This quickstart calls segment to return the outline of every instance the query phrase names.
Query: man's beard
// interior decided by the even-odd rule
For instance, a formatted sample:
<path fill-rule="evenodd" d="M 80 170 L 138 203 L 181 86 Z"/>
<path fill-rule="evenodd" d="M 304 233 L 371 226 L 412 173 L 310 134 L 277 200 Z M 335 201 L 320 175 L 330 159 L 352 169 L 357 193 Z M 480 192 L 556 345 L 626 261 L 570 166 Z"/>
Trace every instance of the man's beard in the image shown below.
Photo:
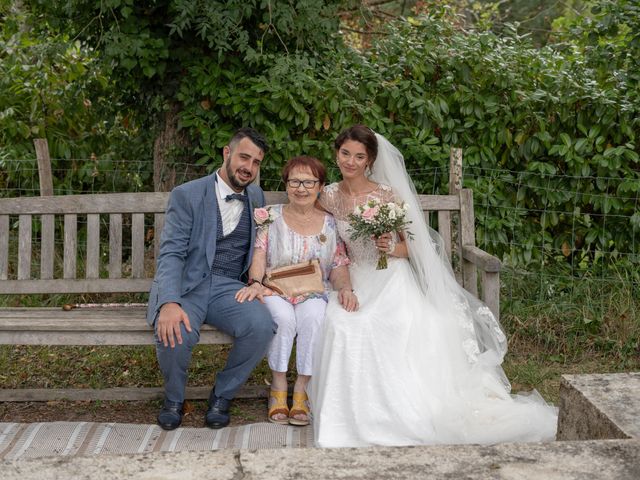
<path fill-rule="evenodd" d="M 241 180 L 236 177 L 235 172 L 232 171 L 230 164 L 226 164 L 226 170 L 227 176 L 232 187 L 236 188 L 237 189 L 244 189 L 253 179 L 248 180 L 248 181 L 243 183 Z"/>

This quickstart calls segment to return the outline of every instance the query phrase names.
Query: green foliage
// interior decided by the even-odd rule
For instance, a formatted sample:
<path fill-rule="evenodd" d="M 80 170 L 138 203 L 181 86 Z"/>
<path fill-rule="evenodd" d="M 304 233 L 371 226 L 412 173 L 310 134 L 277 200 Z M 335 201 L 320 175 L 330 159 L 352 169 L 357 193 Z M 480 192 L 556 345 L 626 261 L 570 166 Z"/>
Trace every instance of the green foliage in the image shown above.
<path fill-rule="evenodd" d="M 100 68 L 97 53 L 79 41 L 71 39 L 67 33 L 57 32 L 45 23 L 39 22 L 28 12 L 12 11 L 0 17 L 0 164 L 3 168 L 0 181 L 4 185 L 31 185 L 36 165 L 33 144 L 34 138 L 47 138 L 54 172 L 65 172 L 55 179 L 57 189 L 63 192 L 72 185 L 94 185 L 101 170 L 111 170 L 115 162 L 120 162 L 123 155 L 138 153 L 130 143 L 131 137 L 139 135 L 135 124 L 127 122 L 121 110 L 109 98 L 114 88 L 105 71 Z M 102 178 L 103 183 L 115 184 L 113 178 Z"/>
<path fill-rule="evenodd" d="M 636 208 L 640 181 L 637 141 L 639 104 L 629 100 L 634 93 L 626 84 L 605 79 L 578 56 L 564 55 L 554 47 L 534 48 L 516 34 L 500 37 L 490 32 L 462 32 L 432 17 L 393 25 L 389 35 L 376 45 L 369 54 L 372 64 L 386 66 L 372 77 L 367 99 L 393 120 L 393 125 L 372 108 L 368 122 L 403 145 L 408 164 L 430 166 L 429 154 L 412 159 L 414 149 L 430 142 L 441 149 L 440 159 L 451 144 L 463 147 L 465 169 L 481 174 L 466 176 L 466 186 L 473 188 L 480 212 L 479 239 L 481 244 L 512 263 L 524 265 L 566 259 L 574 269 L 608 260 L 635 262 L 634 257 L 622 258 L 624 253 L 638 253 Z"/>

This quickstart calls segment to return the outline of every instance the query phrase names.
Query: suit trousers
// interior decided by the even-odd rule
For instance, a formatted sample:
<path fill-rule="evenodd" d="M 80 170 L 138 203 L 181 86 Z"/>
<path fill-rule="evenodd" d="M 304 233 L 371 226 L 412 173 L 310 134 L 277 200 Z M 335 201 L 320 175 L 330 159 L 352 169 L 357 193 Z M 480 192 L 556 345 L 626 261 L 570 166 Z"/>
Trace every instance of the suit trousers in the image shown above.
<path fill-rule="evenodd" d="M 244 384 L 255 367 L 264 357 L 271 341 L 276 333 L 277 327 L 265 305 L 257 300 L 249 302 L 238 303 L 235 298 L 236 292 L 245 285 L 237 280 L 215 275 L 211 275 L 193 290 L 180 299 L 180 304 L 188 315 L 192 331 L 187 333 L 183 323 L 181 327 L 183 343 L 165 347 L 159 340 L 156 332 L 156 352 L 159 365 L 164 378 L 166 400 L 183 403 L 184 399 L 188 368 L 191 360 L 192 351 L 199 340 L 201 325 L 206 323 L 231 336 L 234 341 L 224 369 L 217 373 L 215 381 L 215 395 L 230 400 L 234 398 L 239 388 Z"/>

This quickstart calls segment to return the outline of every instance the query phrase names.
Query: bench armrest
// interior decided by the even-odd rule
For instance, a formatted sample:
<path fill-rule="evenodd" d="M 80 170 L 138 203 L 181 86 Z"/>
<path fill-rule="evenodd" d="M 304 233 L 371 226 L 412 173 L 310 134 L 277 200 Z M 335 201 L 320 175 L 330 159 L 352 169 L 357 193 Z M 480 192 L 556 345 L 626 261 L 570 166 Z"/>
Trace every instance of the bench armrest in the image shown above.
<path fill-rule="evenodd" d="M 485 272 L 500 272 L 501 268 L 501 261 L 496 257 L 484 251 L 477 246 L 463 245 L 462 248 L 463 258 L 472 263 Z"/>

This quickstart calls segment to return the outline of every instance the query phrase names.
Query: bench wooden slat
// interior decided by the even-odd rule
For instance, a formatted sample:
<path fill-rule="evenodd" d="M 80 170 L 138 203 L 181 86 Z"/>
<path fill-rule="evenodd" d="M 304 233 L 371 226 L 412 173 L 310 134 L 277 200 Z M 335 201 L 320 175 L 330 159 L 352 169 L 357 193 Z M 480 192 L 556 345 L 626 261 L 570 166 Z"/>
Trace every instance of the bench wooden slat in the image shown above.
<path fill-rule="evenodd" d="M 81 307 L 67 311 L 60 308 L 8 308 L 0 310 L 0 344 L 45 345 L 154 345 L 153 329 L 145 322 L 145 307 L 131 306 L 133 307 Z M 206 324 L 201 327 L 200 343 L 209 344 L 230 343 L 230 337 Z"/>
<path fill-rule="evenodd" d="M 458 195 L 420 195 L 419 197 L 422 209 L 431 211 L 448 210 L 460 210 L 460 199 Z"/>
<path fill-rule="evenodd" d="M 109 215 L 109 278 L 114 279 L 122 278 L 122 214 L 116 214 L 114 213 Z"/>
<path fill-rule="evenodd" d="M 265 200 L 267 205 L 274 204 L 279 204 L 288 203 L 286 192 L 266 191 L 265 194 Z"/>
<path fill-rule="evenodd" d="M 442 211 L 438 211 L 438 232 L 442 238 L 447 258 L 451 259 L 452 248 L 451 231 L 451 215 L 449 211 Z"/>
<path fill-rule="evenodd" d="M 41 234 L 41 269 L 40 278 L 45 279 L 52 279 L 54 274 L 55 241 L 55 219 L 54 215 L 47 214 L 41 216 L 41 223 L 42 227 Z"/>
<path fill-rule="evenodd" d="M 164 225 L 164 221 L 165 217 L 164 214 L 158 213 L 154 215 L 154 258 L 158 259 L 160 248 L 161 233 Z"/>
<path fill-rule="evenodd" d="M 131 230 L 132 236 L 131 242 L 132 248 L 131 258 L 132 274 L 133 278 L 144 278 L 144 243 L 145 239 L 144 222 L 144 214 L 132 214 L 132 226 Z"/>
<path fill-rule="evenodd" d="M 0 280 L 6 280 L 8 277 L 9 255 L 9 215 L 2 214 L 0 217 Z"/>
<path fill-rule="evenodd" d="M 87 214 L 87 257 L 86 262 L 85 277 L 89 279 L 99 278 L 100 244 L 100 218 L 99 214 Z"/>
<path fill-rule="evenodd" d="M 141 292 L 145 293 L 149 291 L 152 281 L 150 278 L 142 279 L 120 278 L 122 279 L 66 279 L 63 281 L 59 279 L 43 280 L 3 280 L 0 284 L 0 294 L 26 294 L 49 293 L 135 293 Z"/>
<path fill-rule="evenodd" d="M 498 320 L 500 317 L 500 304 L 499 300 L 500 296 L 500 288 L 499 273 L 495 272 L 487 272 L 481 269 L 482 300 L 489 308 Z"/>
<path fill-rule="evenodd" d="M 74 195 L 6 198 L 0 198 L 0 213 L 14 215 L 25 214 L 37 212 L 43 214 L 56 214 L 60 215 L 67 214 L 108 213 L 150 213 L 163 212 L 166 208 L 169 192 L 138 192 L 136 193 L 87 194 Z"/>
<path fill-rule="evenodd" d="M 499 272 L 501 269 L 501 263 L 498 258 L 486 252 L 474 245 L 464 245 L 462 249 L 463 258 L 468 261 L 471 262 L 482 270 L 490 273 Z"/>
<path fill-rule="evenodd" d="M 64 217 L 64 252 L 63 279 L 75 279 L 77 275 L 76 269 L 77 255 L 77 214 L 66 214 Z"/>
<path fill-rule="evenodd" d="M 19 220 L 18 269 L 18 279 L 29 279 L 31 276 L 31 266 L 32 244 L 31 246 L 32 236 L 31 215 L 20 215 Z"/>

